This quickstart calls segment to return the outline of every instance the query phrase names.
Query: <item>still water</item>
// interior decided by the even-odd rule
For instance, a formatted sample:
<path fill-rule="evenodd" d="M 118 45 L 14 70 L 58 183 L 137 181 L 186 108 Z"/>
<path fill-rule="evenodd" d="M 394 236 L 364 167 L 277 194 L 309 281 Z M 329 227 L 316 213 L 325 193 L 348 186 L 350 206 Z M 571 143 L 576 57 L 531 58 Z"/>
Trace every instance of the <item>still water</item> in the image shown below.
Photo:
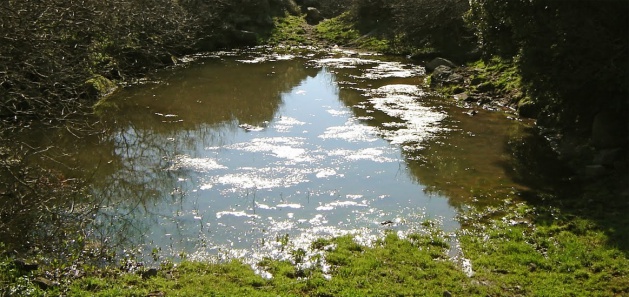
<path fill-rule="evenodd" d="M 465 113 L 471 109 L 457 107 L 449 99 L 430 96 L 424 89 L 424 67 L 403 60 L 343 51 L 296 56 L 269 54 L 259 51 L 243 51 L 193 57 L 194 61 L 159 74 L 156 81 L 125 88 L 99 106 L 97 112 L 108 132 L 80 144 L 82 153 L 74 157 L 91 180 L 94 198 L 103 208 L 96 221 L 93 235 L 106 241 L 127 240 L 120 246 L 128 253 L 154 251 L 161 257 L 178 257 L 182 255 L 195 259 L 237 256 L 255 260 L 268 255 L 281 258 L 288 248 L 305 247 L 314 239 L 351 233 L 367 244 L 388 230 L 399 232 L 420 232 L 425 221 L 435 222 L 445 231 L 457 230 L 456 212 L 468 204 L 490 204 L 511 195 L 521 187 L 509 177 L 505 145 L 509 138 L 523 133 L 525 125 L 501 113 L 482 110 L 472 117 Z"/>

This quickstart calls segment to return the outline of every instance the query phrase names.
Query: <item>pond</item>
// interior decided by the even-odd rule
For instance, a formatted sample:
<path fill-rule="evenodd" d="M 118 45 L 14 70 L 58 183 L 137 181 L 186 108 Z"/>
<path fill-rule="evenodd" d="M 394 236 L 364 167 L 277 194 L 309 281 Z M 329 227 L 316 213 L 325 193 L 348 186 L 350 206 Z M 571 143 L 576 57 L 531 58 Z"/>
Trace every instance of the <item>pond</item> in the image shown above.
<path fill-rule="evenodd" d="M 507 141 L 526 132 L 527 125 L 505 114 L 472 107 L 458 107 L 451 99 L 432 96 L 424 88 L 425 69 L 404 59 L 347 51 L 282 55 L 255 49 L 191 57 L 185 65 L 159 73 L 154 81 L 124 88 L 97 107 L 98 119 L 107 127 L 106 132 L 90 138 L 55 140 L 56 145 L 79 147 L 81 152 L 72 157 L 75 172 L 81 172 L 91 183 L 91 196 L 102 208 L 95 218 L 91 235 L 105 242 L 116 242 L 126 254 L 152 254 L 157 257 L 199 259 L 241 257 L 254 261 L 266 256 L 282 258 L 290 248 L 305 247 L 316 238 L 352 234 L 367 244 L 388 230 L 401 233 L 420 232 L 429 221 L 448 232 L 458 229 L 457 212 L 467 205 L 490 205 L 513 195 L 524 188 L 511 178 L 506 165 L 511 157 L 506 148 Z"/>

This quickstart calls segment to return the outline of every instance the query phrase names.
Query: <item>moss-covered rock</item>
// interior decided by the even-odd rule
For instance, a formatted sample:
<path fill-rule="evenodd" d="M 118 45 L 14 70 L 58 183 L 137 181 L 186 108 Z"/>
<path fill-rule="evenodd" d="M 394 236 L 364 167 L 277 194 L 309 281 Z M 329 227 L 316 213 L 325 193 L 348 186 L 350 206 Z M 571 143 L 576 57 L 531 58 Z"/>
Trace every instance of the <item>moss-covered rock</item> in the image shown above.
<path fill-rule="evenodd" d="M 87 98 L 93 99 L 97 99 L 105 96 L 111 93 L 117 89 L 117 85 L 115 83 L 101 75 L 95 75 L 85 82 L 85 90 L 84 92 Z"/>
<path fill-rule="evenodd" d="M 523 98 L 518 102 L 517 107 L 518 114 L 523 117 L 530 118 L 535 118 L 539 115 L 540 111 L 540 109 L 531 99 L 527 98 Z"/>

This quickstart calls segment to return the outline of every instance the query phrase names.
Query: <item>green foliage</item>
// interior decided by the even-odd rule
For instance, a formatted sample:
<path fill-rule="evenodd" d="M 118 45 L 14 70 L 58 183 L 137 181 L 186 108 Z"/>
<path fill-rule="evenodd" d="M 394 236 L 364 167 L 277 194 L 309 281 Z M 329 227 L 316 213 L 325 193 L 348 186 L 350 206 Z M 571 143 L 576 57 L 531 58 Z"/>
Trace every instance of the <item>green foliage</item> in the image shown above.
<path fill-rule="evenodd" d="M 458 57 L 465 56 L 474 48 L 474 37 L 470 30 L 466 28 L 463 17 L 469 7 L 468 0 L 415 0 L 411 1 L 401 0 L 388 1 L 376 0 L 354 0 L 349 8 L 349 13 L 357 29 L 364 34 L 371 34 L 387 40 L 392 44 L 388 46 L 389 52 L 420 53 L 436 53 Z M 394 47 L 395 51 L 389 50 Z"/>
<path fill-rule="evenodd" d="M 476 30 L 483 49 L 489 55 L 499 55 L 510 59 L 514 57 L 522 77 L 522 84 L 535 103 L 543 107 L 544 116 L 540 119 L 541 123 L 552 126 L 559 126 L 572 133 L 580 131 L 587 138 L 594 116 L 602 110 L 614 110 L 619 118 L 627 118 L 627 98 L 629 94 L 629 78 L 627 74 L 629 39 L 629 22 L 626 16 L 629 9 L 629 2 L 621 0 L 601 1 L 556 1 L 544 0 L 522 1 L 477 0 L 473 2 L 467 19 Z M 625 131 L 627 127 L 617 127 Z"/>
<path fill-rule="evenodd" d="M 464 60 L 470 50 L 474 48 L 474 41 L 473 34 L 466 26 L 463 17 L 469 8 L 469 1 L 465 0 L 413 0 L 409 1 L 390 1 L 394 34 L 399 37 L 399 42 L 415 47 L 426 49 L 430 48 L 442 55 Z"/>

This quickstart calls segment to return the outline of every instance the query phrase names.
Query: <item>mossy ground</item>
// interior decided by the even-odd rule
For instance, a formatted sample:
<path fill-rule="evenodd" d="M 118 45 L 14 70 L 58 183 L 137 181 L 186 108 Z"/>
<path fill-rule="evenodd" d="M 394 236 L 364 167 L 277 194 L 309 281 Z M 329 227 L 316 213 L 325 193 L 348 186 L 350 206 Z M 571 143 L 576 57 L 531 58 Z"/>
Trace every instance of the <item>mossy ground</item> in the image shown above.
<path fill-rule="evenodd" d="M 390 42 L 373 34 L 363 34 L 356 28 L 354 23 L 349 15 L 346 13 L 338 17 L 324 20 L 316 25 L 311 25 L 306 22 L 304 15 L 290 15 L 282 17 L 278 17 L 274 19 L 274 28 L 269 35 L 264 38 L 263 42 L 273 46 L 308 46 L 327 47 L 336 46 L 347 47 L 393 54 L 394 50 Z"/>
<path fill-rule="evenodd" d="M 358 29 L 348 13 L 345 13 L 335 18 L 324 20 L 316 26 L 315 31 L 319 39 L 335 45 L 359 48 L 361 49 L 386 53 L 393 53 L 392 43 L 383 38 L 381 38 L 375 33 L 365 34 Z"/>

